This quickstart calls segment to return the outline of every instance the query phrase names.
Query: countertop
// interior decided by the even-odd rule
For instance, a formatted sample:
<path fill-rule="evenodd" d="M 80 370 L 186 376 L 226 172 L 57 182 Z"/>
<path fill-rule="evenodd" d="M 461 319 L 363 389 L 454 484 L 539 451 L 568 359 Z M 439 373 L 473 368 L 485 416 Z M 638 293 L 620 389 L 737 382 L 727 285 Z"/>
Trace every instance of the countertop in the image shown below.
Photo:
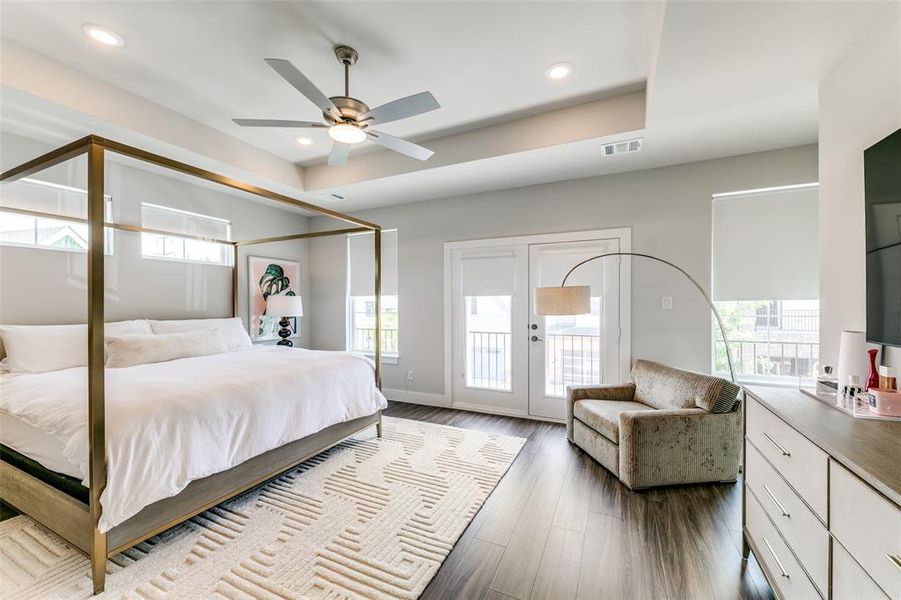
<path fill-rule="evenodd" d="M 745 391 L 854 473 L 901 507 L 901 422 L 856 418 L 803 393 L 799 389 L 756 386 L 747 386 Z"/>

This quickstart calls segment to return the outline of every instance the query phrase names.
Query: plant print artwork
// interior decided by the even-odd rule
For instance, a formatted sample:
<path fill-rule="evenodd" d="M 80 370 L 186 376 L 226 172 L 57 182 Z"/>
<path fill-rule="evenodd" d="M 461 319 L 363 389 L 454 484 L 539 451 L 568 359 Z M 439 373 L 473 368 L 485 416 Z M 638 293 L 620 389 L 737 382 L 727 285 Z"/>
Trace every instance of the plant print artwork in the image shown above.
<path fill-rule="evenodd" d="M 252 341 L 262 341 L 279 339 L 277 335 L 279 315 L 270 316 L 266 314 L 266 302 L 269 296 L 278 294 L 291 295 L 297 295 L 297 286 L 299 281 L 300 267 L 298 262 L 287 260 L 258 257 L 250 257 L 248 266 L 250 295 L 249 303 L 250 309 L 249 327 Z M 296 319 L 293 333 L 297 334 Z"/>

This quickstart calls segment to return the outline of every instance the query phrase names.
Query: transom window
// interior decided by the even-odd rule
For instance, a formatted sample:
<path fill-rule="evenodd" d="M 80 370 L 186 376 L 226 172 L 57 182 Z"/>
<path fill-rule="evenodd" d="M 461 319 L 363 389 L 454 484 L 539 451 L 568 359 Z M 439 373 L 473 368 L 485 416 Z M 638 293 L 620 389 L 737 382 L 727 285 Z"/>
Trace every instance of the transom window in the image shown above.
<path fill-rule="evenodd" d="M 43 212 L 71 215 L 75 220 L 49 218 L 19 213 L 10 207 L 0 207 L 0 244 L 6 245 L 78 252 L 85 252 L 88 247 L 88 224 L 80 221 L 86 213 L 86 190 L 70 186 L 32 178 L 23 178 L 3 191 L 11 196 L 14 203 L 17 197 L 27 201 L 27 206 L 35 205 Z M 113 230 L 105 229 L 105 252 L 112 255 L 113 241 Z M 112 214 L 112 198 L 105 196 L 105 220 L 110 222 Z"/>
<path fill-rule="evenodd" d="M 142 254 L 144 258 L 225 265 L 231 265 L 232 254 L 230 245 L 207 240 L 231 240 L 231 225 L 229 220 L 149 203 L 141 203 L 143 227 L 207 238 L 206 240 L 146 232 L 142 232 Z"/>

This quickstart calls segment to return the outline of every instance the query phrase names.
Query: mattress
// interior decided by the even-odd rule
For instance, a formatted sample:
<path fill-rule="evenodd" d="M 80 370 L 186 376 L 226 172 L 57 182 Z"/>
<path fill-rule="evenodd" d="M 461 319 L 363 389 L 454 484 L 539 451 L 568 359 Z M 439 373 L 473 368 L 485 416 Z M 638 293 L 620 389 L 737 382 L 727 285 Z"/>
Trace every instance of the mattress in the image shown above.
<path fill-rule="evenodd" d="M 372 361 L 360 355 L 342 352 L 325 352 L 262 345 L 251 350 L 106 370 L 106 438 L 107 485 L 100 498 L 102 509 L 99 527 L 104 532 L 128 519 L 149 504 L 177 494 L 192 481 L 223 471 L 260 454 L 339 423 L 374 414 L 388 404 L 375 385 Z M 52 471 L 72 475 L 88 486 L 87 387 L 85 367 L 34 374 L 0 374 L 0 442 Z"/>
<path fill-rule="evenodd" d="M 0 411 L 0 444 L 5 446 L 35 461 L 48 470 L 81 479 L 78 466 L 69 462 L 64 455 L 64 445 L 58 438 L 30 424 L 17 416 Z"/>

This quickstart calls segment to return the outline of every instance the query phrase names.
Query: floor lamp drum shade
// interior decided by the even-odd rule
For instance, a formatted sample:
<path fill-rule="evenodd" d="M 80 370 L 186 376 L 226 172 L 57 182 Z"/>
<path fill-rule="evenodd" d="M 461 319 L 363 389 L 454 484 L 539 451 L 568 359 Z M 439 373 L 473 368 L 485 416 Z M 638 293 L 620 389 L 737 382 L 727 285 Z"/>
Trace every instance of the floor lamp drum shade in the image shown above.
<path fill-rule="evenodd" d="M 590 286 L 555 286 L 551 287 L 535 287 L 534 297 L 535 313 L 539 315 L 582 315 L 591 313 Z"/>
<path fill-rule="evenodd" d="M 303 308 L 301 296 L 293 295 L 273 295 L 268 297 L 266 305 L 268 315 L 274 317 L 298 317 L 303 315 Z"/>

